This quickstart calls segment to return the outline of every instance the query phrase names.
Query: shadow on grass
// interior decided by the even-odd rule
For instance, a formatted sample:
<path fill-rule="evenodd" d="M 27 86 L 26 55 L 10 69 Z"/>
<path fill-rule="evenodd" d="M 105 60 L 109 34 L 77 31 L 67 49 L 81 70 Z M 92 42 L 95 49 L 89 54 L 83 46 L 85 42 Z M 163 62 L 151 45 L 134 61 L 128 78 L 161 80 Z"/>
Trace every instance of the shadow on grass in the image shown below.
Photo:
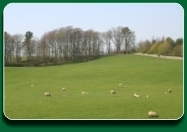
<path fill-rule="evenodd" d="M 158 126 L 175 127 L 179 125 L 180 123 L 184 121 L 184 116 L 182 117 L 178 120 L 10 120 L 3 115 L 2 117 L 4 122 L 9 126 L 18 126 L 22 127 L 37 126 L 74 126 L 105 126 L 109 127 L 116 126 L 129 126 L 136 127 L 147 126 L 151 127 Z"/>

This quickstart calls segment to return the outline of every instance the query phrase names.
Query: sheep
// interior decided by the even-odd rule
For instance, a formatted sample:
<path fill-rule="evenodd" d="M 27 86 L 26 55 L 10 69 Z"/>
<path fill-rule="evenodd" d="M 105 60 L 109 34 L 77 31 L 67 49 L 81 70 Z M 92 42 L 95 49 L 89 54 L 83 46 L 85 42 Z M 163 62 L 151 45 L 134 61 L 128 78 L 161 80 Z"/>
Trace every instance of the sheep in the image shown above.
<path fill-rule="evenodd" d="M 66 89 L 67 88 L 62 88 L 62 91 L 65 91 Z"/>
<path fill-rule="evenodd" d="M 147 95 L 146 98 L 149 98 L 149 95 Z"/>
<path fill-rule="evenodd" d="M 128 86 L 123 86 L 126 87 Z"/>
<path fill-rule="evenodd" d="M 135 95 L 136 98 L 139 98 L 139 95 Z"/>
<path fill-rule="evenodd" d="M 164 93 L 167 94 L 167 92 Z"/>
<path fill-rule="evenodd" d="M 149 111 L 148 114 L 149 117 L 158 117 L 158 114 L 157 113 L 153 111 Z"/>
<path fill-rule="evenodd" d="M 113 90 L 109 91 L 112 93 L 110 94 L 115 94 L 117 93 Z"/>
<path fill-rule="evenodd" d="M 31 87 L 35 85 L 33 84 L 31 84 Z"/>
<path fill-rule="evenodd" d="M 47 97 L 48 95 L 50 98 L 51 94 L 47 92 L 46 92 L 43 94 Z"/>
<path fill-rule="evenodd" d="M 89 94 L 87 92 L 83 92 L 80 94 Z"/>
<path fill-rule="evenodd" d="M 121 86 L 123 84 L 121 83 L 118 85 Z"/>
<path fill-rule="evenodd" d="M 139 98 L 139 96 L 136 92 L 134 95 L 134 97 Z"/>
<path fill-rule="evenodd" d="M 168 93 L 171 93 L 171 89 L 168 89 Z"/>

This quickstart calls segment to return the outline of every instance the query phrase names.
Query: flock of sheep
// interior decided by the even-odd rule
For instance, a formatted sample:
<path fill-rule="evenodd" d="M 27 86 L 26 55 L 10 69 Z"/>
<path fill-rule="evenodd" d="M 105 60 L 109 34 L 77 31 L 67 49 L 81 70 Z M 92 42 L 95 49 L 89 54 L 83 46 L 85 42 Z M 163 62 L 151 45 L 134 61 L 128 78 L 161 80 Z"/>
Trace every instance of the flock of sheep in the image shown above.
<path fill-rule="evenodd" d="M 148 117 L 158 117 L 158 114 L 157 113 L 153 111 L 149 111 L 148 113 Z M 51 94 L 49 92 L 45 92 L 44 95 L 47 97 L 51 97 Z M 141 97 L 140 96 L 138 93 L 134 93 L 134 97 L 137 98 Z M 113 90 L 111 90 L 110 92 L 111 94 L 115 94 L 117 93 Z M 165 94 L 170 93 L 171 93 L 171 89 L 168 89 L 167 93 L 166 91 Z M 81 94 L 89 94 L 86 92 L 81 92 Z M 65 91 L 66 89 L 67 88 L 62 88 L 62 91 Z M 35 84 L 31 84 L 31 87 L 35 86 L 33 85 Z M 122 83 L 120 83 L 119 86 L 122 86 Z M 146 98 L 149 98 L 149 95 L 147 95 Z M 126 87 L 128 86 L 123 86 Z"/>
<path fill-rule="evenodd" d="M 51 97 L 51 94 L 49 92 L 45 92 L 44 95 L 47 97 Z M 89 94 L 86 92 L 81 92 L 81 94 Z M 66 89 L 67 88 L 62 88 L 62 91 L 65 91 Z M 31 86 L 33 86 L 32 84 Z"/>
<path fill-rule="evenodd" d="M 148 117 L 159 117 L 157 113 L 154 111 L 149 111 L 148 113 Z M 134 93 L 134 97 L 137 98 L 141 97 L 140 96 L 138 93 Z M 167 93 L 166 91 L 165 94 L 170 93 L 171 93 L 171 89 L 168 89 Z M 109 91 L 112 93 L 110 94 L 115 94 L 117 93 L 113 90 Z M 146 98 L 149 98 L 151 96 L 147 95 Z M 120 83 L 119 86 L 122 86 L 122 83 Z M 123 86 L 126 87 L 128 86 Z"/>

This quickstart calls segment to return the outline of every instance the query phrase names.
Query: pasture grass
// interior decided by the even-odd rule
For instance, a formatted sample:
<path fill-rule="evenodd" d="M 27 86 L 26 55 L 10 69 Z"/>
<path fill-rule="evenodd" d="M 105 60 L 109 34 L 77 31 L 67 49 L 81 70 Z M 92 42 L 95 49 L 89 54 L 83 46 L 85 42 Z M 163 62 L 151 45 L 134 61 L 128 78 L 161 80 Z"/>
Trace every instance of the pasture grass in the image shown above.
<path fill-rule="evenodd" d="M 70 64 L 58 66 L 40 67 L 5 67 L 4 70 L 5 75 L 4 92 L 4 114 L 11 119 L 149 119 L 148 115 L 148 111 L 152 110 L 158 113 L 159 117 L 153 119 L 176 119 L 181 117 L 183 113 L 183 64 L 182 60 L 173 60 L 161 58 L 155 58 L 146 56 L 128 55 L 117 55 L 115 56 L 105 57 L 90 62 Z M 138 93 L 140 95 L 140 99 L 132 97 L 134 93 Z M 51 97 L 45 97 L 43 92 L 47 92 L 51 93 Z M 164 94 L 168 89 L 172 89 L 172 93 Z M 110 94 L 110 90 L 116 91 L 116 94 Z M 83 91 L 88 92 L 88 94 L 82 95 Z M 66 91 L 62 91 L 62 87 L 66 87 Z M 146 94 L 150 96 L 150 98 L 146 98 Z M 120 83 L 124 84 L 121 86 L 117 85 Z M 34 84 L 33 88 L 30 84 Z"/>

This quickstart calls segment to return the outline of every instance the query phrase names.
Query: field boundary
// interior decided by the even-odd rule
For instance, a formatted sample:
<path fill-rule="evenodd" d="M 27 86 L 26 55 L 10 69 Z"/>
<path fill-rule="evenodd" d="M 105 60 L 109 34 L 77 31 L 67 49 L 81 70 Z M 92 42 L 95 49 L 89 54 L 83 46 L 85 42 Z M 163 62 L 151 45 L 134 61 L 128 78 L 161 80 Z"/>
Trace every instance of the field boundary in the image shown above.
<path fill-rule="evenodd" d="M 160 56 L 153 54 L 149 54 L 137 53 L 133 53 L 136 55 L 141 55 L 155 57 L 160 58 L 173 59 L 179 60 L 183 60 L 183 57 L 170 56 L 166 56 L 160 55 Z"/>

